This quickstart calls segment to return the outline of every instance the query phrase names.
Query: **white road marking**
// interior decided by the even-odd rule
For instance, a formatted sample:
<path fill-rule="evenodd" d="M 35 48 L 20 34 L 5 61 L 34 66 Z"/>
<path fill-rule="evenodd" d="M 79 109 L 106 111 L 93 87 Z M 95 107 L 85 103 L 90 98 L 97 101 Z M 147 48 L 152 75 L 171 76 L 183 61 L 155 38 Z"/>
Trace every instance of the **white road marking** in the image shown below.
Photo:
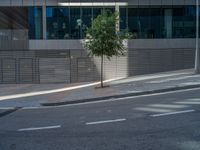
<path fill-rule="evenodd" d="M 183 105 L 169 104 L 152 104 L 147 106 L 153 107 L 166 108 L 177 108 L 175 109 L 179 108 L 183 108 L 188 107 L 187 105 Z"/>
<path fill-rule="evenodd" d="M 200 82 L 194 81 L 196 82 L 187 82 L 179 84 L 181 85 L 185 85 L 183 86 L 188 85 L 196 85 L 200 84 Z"/>
<path fill-rule="evenodd" d="M 0 110 L 5 110 L 14 109 L 16 107 L 0 107 Z"/>
<path fill-rule="evenodd" d="M 187 101 L 200 101 L 200 98 L 190 98 L 192 99 L 187 99 Z"/>
<path fill-rule="evenodd" d="M 158 112 L 162 113 L 167 112 L 171 112 L 174 110 L 168 109 L 155 108 L 143 107 L 139 107 L 137 108 L 133 108 L 136 110 L 148 112 Z"/>
<path fill-rule="evenodd" d="M 128 100 L 135 98 L 149 97 L 153 96 L 157 96 L 169 94 L 176 93 L 180 93 L 189 91 L 200 90 L 199 86 L 198 88 L 187 89 L 175 91 L 165 92 L 160 93 L 148 94 L 136 96 L 130 96 L 119 98 L 114 98 L 106 100 L 101 100 L 90 102 L 86 102 L 74 104 L 70 104 L 57 106 L 49 106 L 33 107 L 25 107 L 21 109 L 45 109 L 54 108 L 69 107 L 76 106 L 85 105 L 96 104 L 101 103 L 105 103 L 117 101 Z"/>
<path fill-rule="evenodd" d="M 200 105 L 200 102 L 196 101 L 184 101 L 180 102 L 174 102 L 178 104 L 182 104 L 195 105 Z"/>
<path fill-rule="evenodd" d="M 152 117 L 156 117 L 165 116 L 178 114 L 188 113 L 196 111 L 192 109 L 193 110 L 188 110 L 180 111 L 172 112 L 160 114 L 149 115 Z"/>
<path fill-rule="evenodd" d="M 86 125 L 90 125 L 101 124 L 109 123 L 118 122 L 126 121 L 126 119 L 124 118 L 122 119 L 108 120 L 102 121 L 90 122 L 86 123 Z"/>
<path fill-rule="evenodd" d="M 39 127 L 35 127 L 29 128 L 19 129 L 16 131 L 28 131 L 41 130 L 50 129 L 61 128 L 61 125 L 55 125 L 57 126 L 53 126 Z"/>

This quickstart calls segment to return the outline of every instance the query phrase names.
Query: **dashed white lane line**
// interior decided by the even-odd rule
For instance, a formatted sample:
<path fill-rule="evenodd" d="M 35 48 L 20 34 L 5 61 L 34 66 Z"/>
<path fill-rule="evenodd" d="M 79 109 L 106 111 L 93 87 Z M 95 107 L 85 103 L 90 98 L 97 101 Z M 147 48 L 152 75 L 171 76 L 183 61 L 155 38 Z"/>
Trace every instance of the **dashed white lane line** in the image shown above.
<path fill-rule="evenodd" d="M 108 123 L 119 122 L 126 121 L 126 119 L 124 118 L 121 119 L 109 120 L 100 121 L 92 122 L 85 123 L 87 124 L 85 125 L 89 125 L 102 124 Z"/>
<path fill-rule="evenodd" d="M 189 113 L 196 111 L 192 109 L 192 110 L 176 111 L 174 112 L 165 113 L 159 114 L 149 115 L 152 117 L 158 117 L 165 116 L 178 114 Z"/>
<path fill-rule="evenodd" d="M 61 128 L 61 125 L 55 125 L 57 126 L 53 126 L 39 127 L 35 127 L 29 128 L 19 129 L 16 131 L 29 131 L 40 130 L 53 129 L 57 128 Z"/>

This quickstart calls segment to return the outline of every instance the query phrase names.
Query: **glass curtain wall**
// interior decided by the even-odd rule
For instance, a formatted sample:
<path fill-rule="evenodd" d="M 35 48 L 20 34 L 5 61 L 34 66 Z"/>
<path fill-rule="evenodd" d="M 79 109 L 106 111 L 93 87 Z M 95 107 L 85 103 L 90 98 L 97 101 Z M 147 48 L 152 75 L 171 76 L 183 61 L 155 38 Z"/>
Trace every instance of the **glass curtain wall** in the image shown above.
<path fill-rule="evenodd" d="M 70 38 L 69 31 L 70 28 L 69 23 L 69 9 L 66 7 L 47 7 L 46 13 L 47 17 L 47 39 L 68 39 Z"/>
<path fill-rule="evenodd" d="M 151 6 L 150 11 L 150 25 L 149 36 L 147 37 L 152 38 L 161 38 L 162 34 L 162 26 L 161 22 L 163 21 L 162 18 L 163 18 L 161 14 L 161 8 L 156 6 Z"/>
<path fill-rule="evenodd" d="M 28 17 L 29 21 L 28 19 L 29 25 L 29 39 L 42 39 L 43 35 L 42 19 L 42 8 L 40 7 L 29 7 L 28 10 Z"/>
<path fill-rule="evenodd" d="M 128 19 L 127 14 L 128 16 L 127 8 L 120 8 L 120 29 L 122 30 L 126 30 L 128 27 Z"/>
<path fill-rule="evenodd" d="M 87 28 L 91 26 L 92 19 L 97 17 L 97 16 L 101 14 L 103 7 L 47 7 L 46 15 L 47 23 L 47 39 L 81 39 L 85 37 L 85 33 L 87 29 Z M 107 8 L 107 7 L 104 9 L 114 12 L 115 8 Z"/>
<path fill-rule="evenodd" d="M 132 38 L 137 39 L 135 38 L 139 38 L 140 30 L 140 25 L 138 12 L 138 8 L 136 7 L 134 8 L 128 8 L 128 29 L 130 33 L 131 31 L 132 35 L 133 33 Z"/>
<path fill-rule="evenodd" d="M 173 9 L 173 38 L 180 38 L 184 37 L 184 7 L 182 6 L 183 7 L 179 6 L 181 7 L 177 7 Z"/>
<path fill-rule="evenodd" d="M 129 6 L 120 8 L 120 30 L 128 29 L 133 34 L 132 38 L 150 39 L 157 38 L 195 38 L 195 27 L 196 23 L 195 14 L 195 6 L 172 6 L 174 7 L 166 6 Z M 102 11 L 104 9 L 114 12 L 116 8 L 112 7 L 108 8 L 109 7 L 61 7 L 47 7 L 47 39 L 81 39 L 85 37 L 85 32 L 87 28 L 91 26 L 92 19 L 97 17 Z M 39 14 L 40 10 L 37 8 L 35 15 Z M 36 36 L 36 38 L 43 37 L 40 35 L 30 34 Z M 37 31 L 31 31 L 39 33 L 40 30 L 38 26 Z M 40 17 L 35 17 L 35 20 L 40 20 L 41 14 Z M 41 21 L 38 21 L 41 26 Z"/>
<path fill-rule="evenodd" d="M 195 30 L 196 22 L 195 15 L 196 9 L 195 11 L 195 6 L 177 6 L 173 7 L 167 6 L 130 6 L 127 8 L 120 8 L 120 29 L 122 30 L 126 28 L 127 27 L 126 22 L 127 19 L 128 23 L 128 30 L 133 34 L 132 38 L 150 39 L 151 38 L 194 38 L 195 36 Z"/>
<path fill-rule="evenodd" d="M 195 22 L 196 18 L 196 10 L 195 6 L 187 6 L 185 7 L 184 24 L 184 37 L 187 38 L 195 38 L 196 36 L 196 20 Z"/>

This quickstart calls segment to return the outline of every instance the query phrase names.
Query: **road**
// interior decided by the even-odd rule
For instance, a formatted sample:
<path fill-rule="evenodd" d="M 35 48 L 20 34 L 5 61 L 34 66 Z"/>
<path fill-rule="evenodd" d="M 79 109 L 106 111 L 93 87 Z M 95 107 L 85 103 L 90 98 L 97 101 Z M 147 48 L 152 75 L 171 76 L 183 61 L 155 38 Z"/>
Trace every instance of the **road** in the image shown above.
<path fill-rule="evenodd" d="M 187 90 L 167 93 L 117 99 L 108 101 L 57 107 L 19 109 L 7 115 L 0 117 L 0 150 L 200 150 L 200 89 L 193 89 L 191 90 Z"/>

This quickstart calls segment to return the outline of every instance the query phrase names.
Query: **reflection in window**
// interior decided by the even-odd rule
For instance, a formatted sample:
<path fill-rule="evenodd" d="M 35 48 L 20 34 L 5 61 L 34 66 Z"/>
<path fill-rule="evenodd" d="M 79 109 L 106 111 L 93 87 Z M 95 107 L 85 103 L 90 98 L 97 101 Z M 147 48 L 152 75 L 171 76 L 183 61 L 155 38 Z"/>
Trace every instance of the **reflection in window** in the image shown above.
<path fill-rule="evenodd" d="M 81 37 L 80 33 L 82 24 L 82 22 L 80 14 L 80 8 L 78 7 L 76 8 L 71 8 L 70 11 L 70 21 L 71 37 L 73 39 L 80 39 L 80 35 Z"/>
<path fill-rule="evenodd" d="M 132 38 L 191 38 L 195 37 L 195 6 L 173 6 L 173 8 L 169 6 L 131 6 L 127 7 L 120 7 L 120 29 L 123 30 L 127 28 L 132 34 Z M 115 7 L 47 7 L 47 39 L 77 39 L 84 38 L 86 29 L 91 26 L 91 20 L 95 18 L 100 15 L 103 9 L 113 12 L 115 11 Z M 33 9 L 32 18 L 29 24 L 32 28 L 30 32 L 31 37 L 38 38 L 42 37 L 42 21 L 41 23 L 42 15 L 39 8 L 38 10 Z"/>
<path fill-rule="evenodd" d="M 153 31 L 150 30 L 150 9 L 148 8 L 139 8 L 139 26 L 140 38 L 152 38 Z"/>
<path fill-rule="evenodd" d="M 58 37 L 58 28 L 57 13 L 57 7 L 47 7 L 46 11 L 47 17 L 47 38 L 50 39 L 57 39 Z"/>
<path fill-rule="evenodd" d="M 92 8 L 82 8 L 82 20 L 81 33 L 82 33 L 81 36 L 83 39 L 85 37 L 85 33 L 87 29 L 87 28 L 91 26 L 92 18 Z"/>
<path fill-rule="evenodd" d="M 70 38 L 69 33 L 69 9 L 67 8 L 58 8 L 58 14 L 57 12 L 58 17 L 57 15 L 58 19 L 58 38 L 61 39 L 68 39 Z"/>
<path fill-rule="evenodd" d="M 47 38 L 50 39 L 69 39 L 69 11 L 68 7 L 47 7 Z"/>
<path fill-rule="evenodd" d="M 93 18 L 95 18 L 99 15 L 101 14 L 102 10 L 102 8 L 98 8 L 94 7 L 93 10 Z"/>
<path fill-rule="evenodd" d="M 151 19 L 150 23 L 149 38 L 160 38 L 161 36 L 161 18 L 162 20 L 161 12 L 161 8 L 151 8 L 150 11 L 150 15 Z"/>
<path fill-rule="evenodd" d="M 184 37 L 187 38 L 193 38 L 195 37 L 196 29 L 196 10 L 194 6 L 186 6 L 185 9 L 184 24 Z"/>
<path fill-rule="evenodd" d="M 128 28 L 128 27 L 127 20 L 128 22 L 127 17 L 127 8 L 120 8 L 120 30 L 124 30 Z"/>
<path fill-rule="evenodd" d="M 173 9 L 173 38 L 180 38 L 184 37 L 184 7 L 179 7 L 178 9 L 178 7 L 175 9 Z"/>
<path fill-rule="evenodd" d="M 28 8 L 29 22 L 29 38 L 32 39 L 42 39 L 43 34 L 42 19 L 42 8 L 40 7 L 30 7 Z"/>
<path fill-rule="evenodd" d="M 129 8 L 128 11 L 128 26 L 129 32 L 133 33 L 132 34 L 132 38 L 139 38 L 139 19 L 138 12 L 138 8 Z"/>

